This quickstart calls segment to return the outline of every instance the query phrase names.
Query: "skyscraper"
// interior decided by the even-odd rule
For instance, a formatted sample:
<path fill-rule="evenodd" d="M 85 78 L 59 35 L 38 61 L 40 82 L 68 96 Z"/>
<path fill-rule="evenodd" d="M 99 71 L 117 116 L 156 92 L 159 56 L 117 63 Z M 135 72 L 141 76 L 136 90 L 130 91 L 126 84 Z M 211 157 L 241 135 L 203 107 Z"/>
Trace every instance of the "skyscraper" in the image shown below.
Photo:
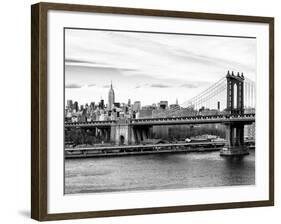
<path fill-rule="evenodd" d="M 101 101 L 99 103 L 99 107 L 100 109 L 104 109 L 104 100 L 102 98 Z"/>
<path fill-rule="evenodd" d="M 135 111 L 139 111 L 141 108 L 141 102 L 139 101 L 135 101 L 133 105 L 133 110 Z"/>
<path fill-rule="evenodd" d="M 112 84 L 112 83 L 111 81 L 110 91 L 109 89 L 108 98 L 108 109 L 111 110 L 113 109 L 115 101 L 115 96 Z"/>
<path fill-rule="evenodd" d="M 76 100 L 73 105 L 73 110 L 75 110 L 75 112 L 78 112 L 79 108 L 78 102 Z"/>
<path fill-rule="evenodd" d="M 71 100 L 67 100 L 67 107 L 66 105 L 67 109 L 70 109 L 71 110 L 73 105 L 73 101 Z"/>
<path fill-rule="evenodd" d="M 168 107 L 168 101 L 160 101 L 158 104 L 159 109 L 167 109 Z"/>

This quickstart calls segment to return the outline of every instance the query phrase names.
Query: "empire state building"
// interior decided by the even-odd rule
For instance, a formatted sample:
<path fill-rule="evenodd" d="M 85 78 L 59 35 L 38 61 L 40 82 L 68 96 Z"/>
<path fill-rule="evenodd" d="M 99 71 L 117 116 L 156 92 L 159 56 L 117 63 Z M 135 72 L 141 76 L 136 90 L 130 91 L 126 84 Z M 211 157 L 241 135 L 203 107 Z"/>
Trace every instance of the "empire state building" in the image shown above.
<path fill-rule="evenodd" d="M 109 89 L 108 98 L 108 110 L 112 110 L 114 106 L 115 100 L 115 94 L 113 88 L 112 83 L 111 81 L 110 91 Z"/>

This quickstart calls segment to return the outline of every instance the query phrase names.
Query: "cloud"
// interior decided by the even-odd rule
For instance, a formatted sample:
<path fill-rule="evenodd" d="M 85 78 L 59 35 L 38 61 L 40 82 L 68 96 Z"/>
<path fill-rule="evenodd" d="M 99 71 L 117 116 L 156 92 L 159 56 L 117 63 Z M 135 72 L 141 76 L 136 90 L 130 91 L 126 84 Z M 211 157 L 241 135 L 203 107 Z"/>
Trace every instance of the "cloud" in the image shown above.
<path fill-rule="evenodd" d="M 155 83 L 157 84 L 148 84 L 136 85 L 135 88 L 136 89 L 144 87 L 159 88 L 170 88 L 173 86 L 169 85 L 162 84 L 158 83 L 160 84 Z"/>
<path fill-rule="evenodd" d="M 197 79 L 209 80 L 218 79 L 223 76 L 226 69 L 233 69 L 237 68 L 242 71 L 250 73 L 249 78 L 255 71 L 255 57 L 256 41 L 253 39 L 187 35 L 156 34 L 112 31 L 85 31 L 68 29 L 66 39 L 66 65 L 85 67 L 93 67 L 97 69 L 106 69 L 121 73 L 127 76 L 134 76 L 141 73 L 146 74 L 151 74 L 155 78 L 174 79 L 176 74 L 177 78 L 185 80 L 190 79 L 190 81 Z M 186 73 L 196 74 L 191 76 Z"/>
<path fill-rule="evenodd" d="M 144 84 L 136 85 L 135 87 L 136 89 L 144 87 L 153 87 L 151 86 L 155 87 L 157 87 L 152 85 L 154 84 L 151 85 L 146 83 Z M 152 79 L 152 78 L 151 77 L 151 79 Z M 157 81 L 158 81 L 158 80 L 157 79 Z M 156 85 L 157 85 L 157 84 L 156 83 Z"/>
<path fill-rule="evenodd" d="M 177 98 L 183 102 L 192 97 L 197 95 L 211 84 L 225 76 L 227 70 L 244 71 L 245 77 L 255 80 L 256 70 L 256 39 L 187 35 L 183 35 L 163 34 L 108 31 L 67 29 L 65 39 L 65 56 L 66 74 L 65 72 L 66 83 L 77 83 L 83 87 L 93 83 L 97 85 L 81 93 L 75 89 L 66 92 L 80 99 L 84 102 L 86 99 L 86 94 L 92 100 L 98 101 L 100 97 L 106 95 L 110 87 L 110 80 L 113 80 L 113 86 L 119 102 L 126 102 L 128 97 L 134 100 L 141 100 L 143 104 L 149 104 L 160 99 L 167 99 L 171 101 Z M 154 93 L 160 91 L 162 96 Z M 140 94 L 143 89 L 146 94 Z"/>
<path fill-rule="evenodd" d="M 138 70 L 129 66 L 132 66 L 130 65 L 121 65 L 114 63 L 101 62 L 86 60 L 76 59 L 72 59 L 66 58 L 65 61 L 65 65 L 69 67 L 84 67 L 100 69 L 110 69 L 122 72 L 134 72 Z"/>
<path fill-rule="evenodd" d="M 80 88 L 83 86 L 76 84 L 67 84 L 66 83 L 65 88 Z"/>
<path fill-rule="evenodd" d="M 65 63 L 94 63 L 92 64 L 96 63 L 88 60 L 83 60 L 71 58 L 65 58 Z"/>
<path fill-rule="evenodd" d="M 196 88 L 199 86 L 196 84 L 189 83 L 187 84 L 188 83 L 180 85 L 180 87 L 189 88 Z"/>
<path fill-rule="evenodd" d="M 208 82 L 194 82 L 192 83 L 186 83 L 179 85 L 181 86 L 179 87 L 192 89 L 197 88 L 203 86 L 209 85 L 212 83 Z"/>
<path fill-rule="evenodd" d="M 169 88 L 172 86 L 161 84 L 151 84 L 150 87 L 155 88 Z"/>

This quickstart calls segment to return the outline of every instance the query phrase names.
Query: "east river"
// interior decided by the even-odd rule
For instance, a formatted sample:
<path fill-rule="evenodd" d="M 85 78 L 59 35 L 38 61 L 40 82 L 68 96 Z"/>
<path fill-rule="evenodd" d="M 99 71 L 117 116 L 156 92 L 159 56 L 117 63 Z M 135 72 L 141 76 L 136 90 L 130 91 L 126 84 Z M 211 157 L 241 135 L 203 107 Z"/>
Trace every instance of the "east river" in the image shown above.
<path fill-rule="evenodd" d="M 255 185 L 255 151 L 251 150 L 249 155 L 242 158 L 234 158 L 220 157 L 219 152 L 191 153 L 181 153 L 159 154 L 131 156 L 115 157 L 84 158 L 82 159 L 65 159 L 65 193 L 87 193 L 138 190 L 173 189 L 184 188 L 214 187 L 223 186 Z"/>

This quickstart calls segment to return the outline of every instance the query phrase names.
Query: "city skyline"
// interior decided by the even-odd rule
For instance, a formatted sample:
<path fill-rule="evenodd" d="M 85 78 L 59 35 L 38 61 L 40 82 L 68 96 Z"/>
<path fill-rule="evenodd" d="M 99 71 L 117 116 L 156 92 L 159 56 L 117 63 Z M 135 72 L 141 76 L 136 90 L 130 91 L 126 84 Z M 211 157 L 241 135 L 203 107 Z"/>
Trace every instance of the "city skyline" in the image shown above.
<path fill-rule="evenodd" d="M 216 37 L 208 36 L 159 34 L 88 30 L 76 30 L 66 29 L 65 42 L 65 100 L 70 99 L 81 103 L 98 102 L 102 98 L 106 101 L 111 79 L 114 87 L 116 102 L 127 102 L 128 98 L 134 101 L 141 100 L 145 106 L 165 99 L 174 104 L 177 98 L 180 104 L 194 96 L 225 75 L 227 70 L 242 71 L 248 79 L 255 81 L 256 53 L 256 40 L 247 38 Z"/>
<path fill-rule="evenodd" d="M 89 107 L 91 103 L 95 103 L 95 105 L 97 105 L 103 100 L 105 107 L 110 110 L 113 108 L 113 104 L 115 103 L 126 104 L 130 101 L 131 105 L 132 105 L 137 102 L 139 102 L 141 103 L 141 107 L 156 105 L 160 103 L 162 101 L 167 101 L 168 105 L 172 104 L 176 104 L 179 105 L 177 97 L 174 102 L 170 102 L 167 100 L 163 99 L 157 102 L 153 102 L 152 104 L 142 104 L 141 100 L 136 99 L 132 99 L 128 98 L 127 101 L 122 102 L 122 101 L 115 100 L 115 91 L 112 83 L 111 81 L 111 85 L 109 87 L 109 92 L 108 89 L 105 97 L 101 97 L 100 100 L 96 101 L 90 101 L 85 103 L 81 103 L 78 101 L 71 99 L 65 99 L 65 109 L 68 105 L 68 103 L 66 102 L 70 101 L 73 103 L 77 102 L 79 106 L 84 105 L 82 106 L 88 105 Z M 110 103 L 110 98 L 113 91 L 113 99 Z"/>
<path fill-rule="evenodd" d="M 66 105 L 68 100 L 72 100 L 74 102 L 78 102 L 80 106 L 81 105 L 86 105 L 86 104 L 90 105 L 91 102 L 99 103 L 102 100 L 104 100 L 106 106 L 108 103 L 108 90 L 110 89 L 110 85 L 105 85 L 101 87 L 103 91 L 103 94 L 101 94 L 99 99 L 95 98 L 96 99 L 98 100 L 94 101 L 96 100 L 90 100 L 88 101 L 82 100 L 82 103 L 81 103 L 77 100 L 70 98 L 65 98 L 65 105 Z M 171 104 L 178 104 L 180 105 L 178 98 L 176 98 L 170 102 L 162 97 L 163 98 L 159 98 L 159 100 L 154 102 L 150 101 L 152 102 L 150 104 L 146 103 L 148 104 L 143 103 L 142 106 L 148 106 L 159 103 L 161 101 L 168 101 L 170 105 Z M 118 92 L 117 95 L 115 94 L 115 102 L 122 103 L 127 103 L 129 99 L 132 103 L 133 103 L 137 101 L 143 102 L 141 100 L 137 99 L 128 98 L 127 100 L 123 101 L 118 100 Z M 112 84 L 114 91 L 115 92 L 116 92 L 114 85 Z M 75 86 L 73 87 L 69 87 L 72 88 L 76 88 Z M 87 88 L 86 86 L 85 88 Z M 160 86 L 159 88 L 161 88 Z M 117 99 L 116 97 L 117 96 Z"/>

